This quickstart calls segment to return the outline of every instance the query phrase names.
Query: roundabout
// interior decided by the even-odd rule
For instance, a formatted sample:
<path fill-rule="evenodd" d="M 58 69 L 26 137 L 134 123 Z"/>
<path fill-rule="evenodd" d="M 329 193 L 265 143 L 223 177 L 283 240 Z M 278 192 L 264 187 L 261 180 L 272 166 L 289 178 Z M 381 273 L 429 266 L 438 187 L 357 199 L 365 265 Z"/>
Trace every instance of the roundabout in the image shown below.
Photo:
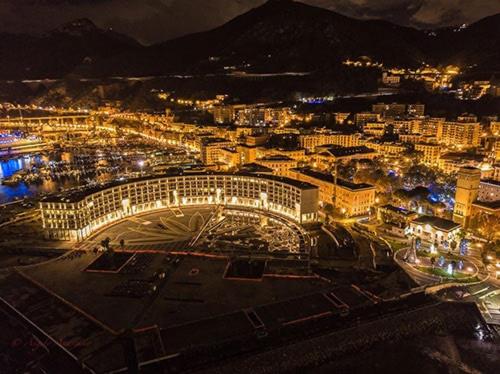
<path fill-rule="evenodd" d="M 479 282 L 479 270 L 476 264 L 465 256 L 461 256 L 450 253 L 440 252 L 433 254 L 423 251 L 417 251 L 415 260 L 411 261 L 407 256 L 408 248 L 400 248 L 394 255 L 394 259 L 398 265 L 416 281 L 419 285 L 424 286 L 439 283 L 472 283 Z"/>

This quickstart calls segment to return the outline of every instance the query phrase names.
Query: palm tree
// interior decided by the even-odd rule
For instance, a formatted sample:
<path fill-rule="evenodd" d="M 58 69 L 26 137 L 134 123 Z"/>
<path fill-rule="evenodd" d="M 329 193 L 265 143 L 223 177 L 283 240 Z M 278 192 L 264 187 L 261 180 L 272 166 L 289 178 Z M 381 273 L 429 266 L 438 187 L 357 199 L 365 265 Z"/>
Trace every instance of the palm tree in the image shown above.
<path fill-rule="evenodd" d="M 453 275 L 457 264 L 455 260 L 453 260 L 450 262 L 451 266 L 451 270 L 452 274 L 450 275 Z"/>
<path fill-rule="evenodd" d="M 422 241 L 420 237 L 417 237 L 415 240 L 415 249 L 418 251 L 421 247 L 421 243 Z"/>
<path fill-rule="evenodd" d="M 331 215 L 333 215 L 335 210 L 332 204 L 326 203 L 323 209 L 325 213 L 325 219 L 326 223 L 329 223 Z"/>
<path fill-rule="evenodd" d="M 455 241 L 455 237 L 450 243 L 450 248 L 452 251 L 456 251 L 455 250 L 458 244 L 456 240 Z"/>
<path fill-rule="evenodd" d="M 437 239 L 435 240 L 433 246 L 434 244 L 434 251 L 437 252 L 438 250 L 439 244 Z"/>
<path fill-rule="evenodd" d="M 500 217 L 496 215 L 490 214 L 480 214 L 477 218 L 477 230 L 481 236 L 483 236 L 489 242 L 493 242 L 496 236 L 500 231 Z"/>
<path fill-rule="evenodd" d="M 108 252 L 110 249 L 110 243 L 111 239 L 108 237 L 104 238 L 106 239 L 101 240 L 101 246 L 107 250 Z"/>
<path fill-rule="evenodd" d="M 456 235 L 456 237 L 460 239 L 464 239 L 467 235 L 466 231 L 462 229 L 460 229 Z"/>

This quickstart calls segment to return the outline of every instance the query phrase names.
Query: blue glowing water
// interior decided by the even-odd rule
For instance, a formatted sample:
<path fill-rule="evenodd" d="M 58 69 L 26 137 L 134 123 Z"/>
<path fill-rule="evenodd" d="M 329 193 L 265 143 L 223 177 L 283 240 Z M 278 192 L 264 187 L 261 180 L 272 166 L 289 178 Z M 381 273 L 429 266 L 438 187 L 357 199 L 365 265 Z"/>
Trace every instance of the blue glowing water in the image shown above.
<path fill-rule="evenodd" d="M 14 186 L 11 186 L 0 184 L 0 204 L 12 201 L 26 197 L 31 197 L 43 192 L 55 192 L 59 186 L 59 183 L 52 181 L 44 181 L 43 183 L 35 185 L 28 185 L 24 183 L 20 183 Z M 0 161 L 0 182 L 5 179 L 11 176 L 18 171 L 22 170 L 26 170 L 32 167 L 33 165 L 41 163 L 42 161 L 40 156 L 17 156 L 10 159 Z"/>

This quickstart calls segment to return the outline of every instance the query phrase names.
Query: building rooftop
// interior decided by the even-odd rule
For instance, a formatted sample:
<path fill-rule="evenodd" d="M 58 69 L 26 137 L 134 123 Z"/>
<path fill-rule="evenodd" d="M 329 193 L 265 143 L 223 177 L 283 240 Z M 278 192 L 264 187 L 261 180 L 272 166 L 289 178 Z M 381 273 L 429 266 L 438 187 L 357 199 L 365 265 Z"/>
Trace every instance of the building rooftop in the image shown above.
<path fill-rule="evenodd" d="M 495 200 L 497 201 L 476 201 L 472 204 L 475 206 L 488 210 L 496 210 L 500 211 L 500 200 Z"/>
<path fill-rule="evenodd" d="M 207 138 L 202 138 L 202 144 L 204 145 L 208 145 L 213 144 L 230 142 L 230 140 L 224 138 L 212 137 L 205 137 Z"/>
<path fill-rule="evenodd" d="M 293 159 L 285 155 L 281 155 L 276 154 L 272 155 L 266 156 L 260 159 L 260 160 L 269 161 L 294 161 Z"/>
<path fill-rule="evenodd" d="M 481 183 L 488 184 L 498 186 L 500 187 L 500 181 L 495 180 L 491 179 L 484 179 L 479 182 Z"/>
<path fill-rule="evenodd" d="M 401 207 L 397 207 L 389 204 L 379 207 L 382 209 L 388 210 L 405 216 L 409 216 L 417 214 L 417 213 L 406 209 Z"/>
<path fill-rule="evenodd" d="M 428 216 L 424 215 L 413 220 L 412 222 L 418 224 L 424 224 L 422 225 L 428 224 L 436 229 L 444 231 L 450 231 L 457 228 L 461 227 L 460 224 L 447 219 L 442 218 L 433 216 Z"/>
<path fill-rule="evenodd" d="M 308 168 L 293 168 L 289 170 L 291 170 L 298 173 L 330 183 L 334 184 L 334 179 L 333 175 L 329 174 L 319 171 Z M 351 190 L 356 190 L 376 188 L 374 186 L 369 184 L 363 183 L 356 183 L 348 181 L 343 179 L 337 178 L 337 185 Z"/>
<path fill-rule="evenodd" d="M 459 160 L 468 160 L 479 161 L 483 161 L 484 157 L 484 155 L 477 154 L 477 155 L 467 153 L 463 152 L 452 152 L 441 155 L 440 159 Z M 471 170 L 478 169 L 471 166 L 465 166 L 461 168 L 464 169 Z"/>
<path fill-rule="evenodd" d="M 358 154 L 366 154 L 375 153 L 377 152 L 373 149 L 365 146 L 343 147 L 325 146 L 317 147 L 317 148 L 326 149 L 326 152 L 331 155 L 335 157 L 341 157 Z"/>
<path fill-rule="evenodd" d="M 242 165 L 242 166 L 240 170 L 244 172 L 251 173 L 267 173 L 271 174 L 273 173 L 273 169 L 267 167 L 257 163 L 249 163 Z"/>

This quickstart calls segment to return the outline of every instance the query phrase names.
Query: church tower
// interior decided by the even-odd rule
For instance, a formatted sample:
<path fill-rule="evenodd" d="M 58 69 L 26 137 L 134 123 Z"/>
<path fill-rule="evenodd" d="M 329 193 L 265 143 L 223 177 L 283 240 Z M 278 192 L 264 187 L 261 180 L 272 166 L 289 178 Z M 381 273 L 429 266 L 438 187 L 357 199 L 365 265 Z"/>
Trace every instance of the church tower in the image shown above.
<path fill-rule="evenodd" d="M 471 167 L 464 167 L 459 170 L 457 178 L 457 184 L 455 198 L 455 205 L 453 215 L 453 221 L 461 224 L 464 228 L 468 225 L 471 213 L 472 204 L 477 198 L 479 189 L 481 174 L 479 169 Z"/>

